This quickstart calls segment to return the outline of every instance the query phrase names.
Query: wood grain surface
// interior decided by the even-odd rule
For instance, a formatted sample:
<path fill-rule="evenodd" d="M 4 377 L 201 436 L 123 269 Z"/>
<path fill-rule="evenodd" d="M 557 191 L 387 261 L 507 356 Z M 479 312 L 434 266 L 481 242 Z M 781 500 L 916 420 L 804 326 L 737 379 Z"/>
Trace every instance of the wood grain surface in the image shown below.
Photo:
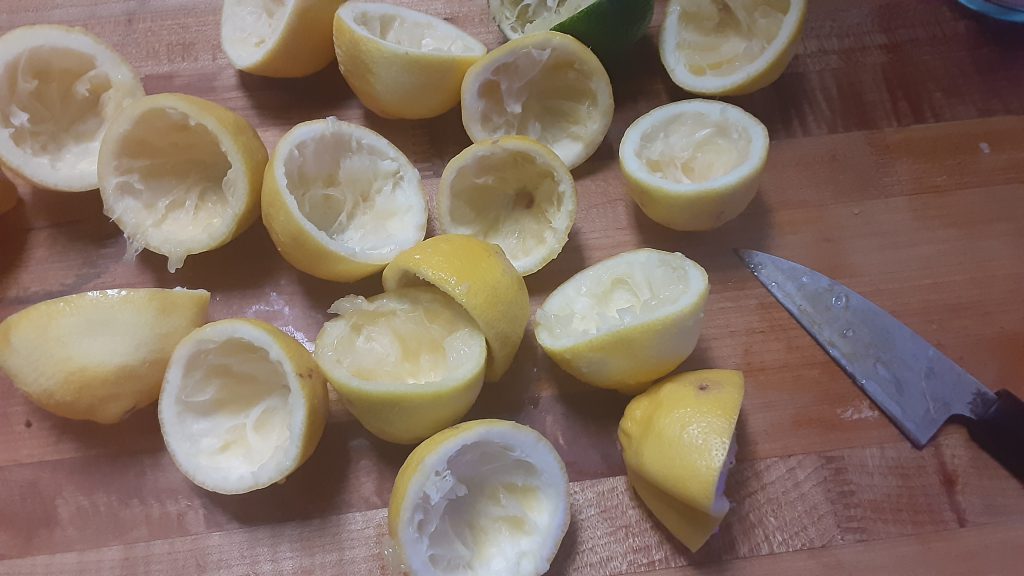
<path fill-rule="evenodd" d="M 565 459 L 572 483 L 572 525 L 551 571 L 552 575 L 1017 574 L 1024 559 L 1024 488 L 971 442 L 961 428 L 949 426 L 924 450 L 916 451 L 752 278 L 730 251 L 736 246 L 765 250 L 806 264 L 841 281 L 895 314 L 991 388 L 1024 389 L 1024 29 L 981 18 L 950 0 L 813 0 L 797 55 L 778 82 L 750 96 L 729 99 L 761 118 L 774 139 L 759 195 L 745 214 L 715 232 L 679 234 L 650 223 L 627 197 L 616 159 L 618 140 L 631 121 L 659 104 L 690 97 L 673 85 L 659 63 L 654 40 L 663 5 L 628 68 L 612 71 L 617 108 L 613 126 L 597 154 L 577 170 L 579 215 L 563 255 L 527 280 L 534 306 L 575 271 L 616 253 L 642 245 L 683 252 L 708 269 L 712 291 L 700 345 L 683 369 L 718 367 L 744 370 L 748 389 L 738 429 L 739 455 L 726 492 L 736 504 L 717 535 L 696 555 L 685 550 L 657 525 L 628 488 L 614 433 L 627 398 L 585 386 L 554 367 L 528 333 L 513 368 L 500 382 L 487 385 L 469 417 L 508 417 L 535 427 L 550 439 Z M 152 407 L 108 427 L 60 419 L 35 408 L 0 375 L 0 575 L 384 574 L 385 508 L 395 473 L 409 451 L 372 438 L 332 399 L 330 422 L 317 452 L 287 483 L 244 496 L 207 493 L 185 480 L 167 457 Z M 38 301 L 90 289 L 148 286 L 205 288 L 212 291 L 211 318 L 246 316 L 266 319 L 306 342 L 314 338 L 332 301 L 346 294 L 379 292 L 379 276 L 350 286 L 324 282 L 295 271 L 280 258 L 260 224 L 221 250 L 192 257 L 177 274 L 167 274 L 163 258 L 147 253 L 125 262 L 125 241 L 103 213 L 98 193 L 62 194 L 20 187 L 23 202 L 0 218 L 0 319 Z M 233 70 L 220 49 L 218 0 L 1 0 L 0 32 L 28 23 L 80 24 L 107 40 L 137 68 L 148 92 L 180 91 L 218 101 L 254 123 L 269 147 L 296 122 L 331 115 L 371 127 L 393 141 L 420 169 L 431 194 L 446 162 L 469 143 L 456 111 L 426 122 L 385 121 L 364 110 L 333 66 L 305 80 L 275 80 L 249 76 Z M 398 2 L 448 19 L 495 48 L 501 41 L 482 0 L 409 0 Z"/>

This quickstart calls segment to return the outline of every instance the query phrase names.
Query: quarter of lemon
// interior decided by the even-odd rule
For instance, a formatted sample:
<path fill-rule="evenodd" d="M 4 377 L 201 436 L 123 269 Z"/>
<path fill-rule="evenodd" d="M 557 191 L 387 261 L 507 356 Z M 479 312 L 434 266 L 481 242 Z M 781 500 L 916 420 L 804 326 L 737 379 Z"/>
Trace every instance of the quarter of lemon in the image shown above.
<path fill-rule="evenodd" d="M 736 106 L 718 101 L 692 99 L 661 106 L 639 118 L 627 129 L 620 143 L 619 153 L 621 168 L 630 186 L 629 193 L 646 215 L 662 225 L 681 231 L 697 231 L 713 229 L 734 218 L 744 210 L 756 194 L 769 149 L 769 136 L 766 127 L 755 117 Z"/>
<path fill-rule="evenodd" d="M 508 370 L 520 345 L 531 311 L 528 292 L 524 281 L 499 246 L 465 235 L 445 234 L 428 239 L 401 254 L 384 269 L 382 280 L 384 289 L 389 291 L 408 286 L 432 285 L 448 295 L 464 308 L 476 322 L 487 342 L 487 365 L 485 375 L 486 381 L 496 381 Z"/>
<path fill-rule="evenodd" d="M 524 276 L 536 272 L 557 256 L 567 241 L 576 213 L 576 190 L 570 170 L 550 149 L 526 137 L 508 136 L 472 145 L 450 161 L 443 172 L 436 197 L 436 219 L 441 232 L 470 235 L 500 246 L 517 270 Z"/>
<path fill-rule="evenodd" d="M 342 0 L 224 0 L 221 23 L 221 46 L 235 68 L 257 75 L 282 78 L 307 76 L 327 66 L 333 58 L 332 17 Z"/>
<path fill-rule="evenodd" d="M 436 434 L 415 448 L 398 473 L 389 503 L 387 527 L 409 576 L 539 576 L 547 572 L 567 530 L 570 518 L 567 474 L 563 462 L 554 448 L 542 435 L 530 428 L 513 422 L 498 420 L 478 420 L 457 425 Z"/>
<path fill-rule="evenodd" d="M 616 255 L 581 271 L 554 290 L 537 311 L 534 330 L 539 344 L 558 365 L 581 381 L 598 387 L 614 389 L 627 393 L 638 393 L 677 367 L 694 351 L 700 332 L 709 288 L 707 275 L 703 268 L 681 254 L 641 248 Z"/>
<path fill-rule="evenodd" d="M 123 230 L 132 255 L 146 249 L 168 257 L 168 270 L 173 272 L 182 266 L 187 256 L 208 251 L 222 246 L 243 232 L 258 216 L 260 188 L 268 153 L 258 134 L 244 118 L 213 102 L 182 94 L 168 93 L 143 97 L 135 101 L 115 117 L 103 138 L 99 158 L 99 179 L 104 212 Z"/>
<path fill-rule="evenodd" d="M 208 490 L 225 494 L 245 493 L 283 481 L 311 455 L 319 441 L 325 426 L 328 406 L 326 384 L 309 351 L 278 329 L 262 321 L 247 319 L 229 319 L 211 323 L 190 333 L 176 347 L 168 365 L 158 404 L 161 431 L 168 451 L 178 468 L 194 483 Z"/>
<path fill-rule="evenodd" d="M 339 316 L 326 323 L 317 338 L 314 358 L 349 410 L 371 433 L 387 441 L 405 444 L 416 443 L 457 422 L 467 413 L 480 392 L 486 360 L 486 343 L 476 323 L 460 305 L 433 287 L 398 288 L 368 299 L 358 296 L 348 296 L 336 302 L 330 310 Z"/>
<path fill-rule="evenodd" d="M 339 68 L 352 90 L 367 108 L 384 118 L 420 119 L 438 116 L 458 104 L 460 87 L 467 70 L 487 52 L 486 46 L 459 28 L 441 19 L 410 9 L 389 4 L 349 1 L 341 6 L 334 18 L 334 41 Z"/>
<path fill-rule="evenodd" d="M 593 52 L 573 37 L 561 33 L 548 31 L 530 34 L 509 42 L 485 56 L 466 73 L 461 92 L 463 125 L 473 142 L 482 142 L 499 136 L 514 135 L 528 136 L 551 148 L 571 170 L 580 165 L 595 152 L 609 129 L 614 110 L 611 84 L 607 73 Z"/>
<path fill-rule="evenodd" d="M 659 382 L 630 402 L 619 425 L 618 435 L 630 482 L 640 498 L 673 535 L 694 552 L 698 550 L 715 531 L 731 505 L 724 495 L 726 477 L 735 455 L 734 433 L 744 393 L 744 380 L 741 372 L 729 370 L 702 370 L 675 375 Z"/>
<path fill-rule="evenodd" d="M 747 94 L 769 85 L 781 75 L 794 54 L 806 14 L 807 0 L 670 0 L 659 35 L 659 49 L 662 62 L 674 82 L 684 89 L 695 94 L 714 96 Z"/>
<path fill-rule="evenodd" d="M 562 0 L 558 2 L 531 0 L 489 0 L 490 13 L 507 39 L 514 39 L 530 33 L 548 30 L 554 30 L 572 35 L 585 44 L 605 62 L 620 63 L 629 48 L 645 34 L 653 16 L 654 0 Z"/>
<path fill-rule="evenodd" d="M 378 272 L 399 253 L 420 242 L 426 234 L 427 206 L 419 172 L 399 149 L 379 134 L 367 128 L 330 117 L 301 123 L 286 133 L 278 143 L 267 166 L 262 195 L 263 220 L 277 249 L 287 261 L 300 270 L 323 279 L 341 282 L 353 282 Z"/>
<path fill-rule="evenodd" d="M 130 102 L 144 95 L 143 87 L 136 73 L 126 61 L 102 40 L 82 29 L 58 25 L 30 25 L 12 29 L 0 38 L 0 163 L 35 185 L 49 189 L 72 192 L 91 190 L 98 187 L 97 162 L 101 139 L 113 117 Z"/>
<path fill-rule="evenodd" d="M 88 292 L 54 299 L 33 305 L 0 322 L 0 369 L 38 406 L 59 416 L 108 424 L 117 422 L 133 411 L 150 404 L 158 398 L 165 367 L 177 343 L 206 320 L 210 294 L 204 290 L 126 289 Z"/>

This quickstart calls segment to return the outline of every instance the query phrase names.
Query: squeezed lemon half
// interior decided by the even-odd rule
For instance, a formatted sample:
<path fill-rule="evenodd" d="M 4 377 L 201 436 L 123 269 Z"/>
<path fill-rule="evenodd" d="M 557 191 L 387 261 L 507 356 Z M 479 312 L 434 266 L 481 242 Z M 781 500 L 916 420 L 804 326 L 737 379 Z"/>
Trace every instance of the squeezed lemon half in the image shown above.
<path fill-rule="evenodd" d="M 55 190 L 73 192 L 91 190 L 98 187 L 97 164 L 101 140 L 113 117 L 132 101 L 144 96 L 144 90 L 136 73 L 126 61 L 102 40 L 82 29 L 59 25 L 30 25 L 13 29 L 0 36 L 0 163 L 35 185 Z"/>
<path fill-rule="evenodd" d="M 459 28 L 441 19 L 407 8 L 381 3 L 350 1 L 341 6 L 334 19 L 334 35 L 336 54 L 340 70 L 355 94 L 368 109 L 385 118 L 420 119 L 438 116 L 458 104 L 461 84 L 468 69 L 488 52 L 486 46 Z"/>
<path fill-rule="evenodd" d="M 283 136 L 276 147 L 267 166 L 262 195 L 263 220 L 275 245 L 284 258 L 298 269 L 327 280 L 351 283 L 379 271 L 398 254 L 420 242 L 426 233 L 427 206 L 419 172 L 399 149 L 379 134 L 370 129 L 331 118 L 300 123 Z"/>
<path fill-rule="evenodd" d="M 404 287 L 431 285 L 439 289 L 460 304 L 476 322 L 486 340 L 488 357 L 485 377 L 486 381 L 496 381 L 508 370 L 519 348 L 531 311 L 527 288 L 521 276 L 499 247 L 470 236 L 445 234 L 425 240 L 401 254 L 385 268 L 382 277 L 383 289 L 390 291 Z"/>
<path fill-rule="evenodd" d="M 679 366 L 693 351 L 698 340 L 709 288 L 706 271 L 681 254 L 643 248 L 616 255 L 581 271 L 554 290 L 536 312 L 534 330 L 538 343 L 559 366 L 580 380 L 597 387 L 614 389 L 627 393 L 638 393 Z"/>
<path fill-rule="evenodd" d="M 629 185 L 629 193 L 646 215 L 660 224 L 681 231 L 701 231 L 715 228 L 736 217 L 747 207 L 756 194 L 769 149 L 769 136 L 766 127 L 755 117 L 736 106 L 718 101 L 692 99 L 661 106 L 639 118 L 627 129 L 619 145 L 620 166 Z"/>
<path fill-rule="evenodd" d="M 306 76 L 322 69 L 333 60 L 332 17 L 342 0 L 224 0 L 221 21 L 221 46 L 235 68 L 257 75 L 282 78 Z"/>
<path fill-rule="evenodd" d="M 659 35 L 659 48 L 661 59 L 672 80 L 682 88 L 695 94 L 714 96 L 747 94 L 771 84 L 780 76 L 792 58 L 802 29 L 807 6 L 806 0 L 670 0 Z"/>
<path fill-rule="evenodd" d="M 388 526 L 402 561 L 411 576 L 539 576 L 547 572 L 570 523 L 568 480 L 563 462 L 551 444 L 541 435 L 529 427 L 503 420 L 478 420 L 457 425 L 428 438 L 412 452 L 398 473 L 389 503 Z"/>
<path fill-rule="evenodd" d="M 162 435 L 169 453 L 180 470 L 194 483 L 210 491 L 227 494 L 245 493 L 282 481 L 312 454 L 324 430 L 328 407 L 325 381 L 308 350 L 278 329 L 262 321 L 247 319 L 229 319 L 211 323 L 190 333 L 176 347 L 168 365 L 160 395 L 158 411 Z"/>
<path fill-rule="evenodd" d="M 465 129 L 473 142 L 482 142 L 499 136 L 516 135 L 527 136 L 551 148 L 570 169 L 577 167 L 592 155 L 603 140 L 610 126 L 614 110 L 611 84 L 607 73 L 598 59 L 587 47 L 571 36 L 551 31 L 527 35 L 509 42 L 485 56 L 467 72 L 461 88 L 462 116 Z"/>
<path fill-rule="evenodd" d="M 640 498 L 673 535 L 693 551 L 697 551 L 717 529 L 731 506 L 724 494 L 727 475 L 735 457 L 734 433 L 744 393 L 744 380 L 741 372 L 729 370 L 702 370 L 670 376 L 629 402 L 619 426 L 618 435 L 630 482 Z"/>
<path fill-rule="evenodd" d="M 329 310 L 339 316 L 326 323 L 317 338 L 314 357 L 324 374 L 341 396 L 346 407 L 371 433 L 387 441 L 406 444 L 416 443 L 457 422 L 467 413 L 480 392 L 486 361 L 486 342 L 476 323 L 459 304 L 433 287 L 398 288 L 367 299 L 360 296 L 348 296 L 337 301 Z"/>
<path fill-rule="evenodd" d="M 173 272 L 183 265 L 187 256 L 218 248 L 241 234 L 258 216 L 259 194 L 268 153 L 255 129 L 241 116 L 215 103 L 189 95 L 167 93 L 144 97 L 134 102 L 115 117 L 104 136 L 99 155 L 99 179 L 104 212 L 123 230 L 132 256 L 143 249 L 167 256 L 169 271 Z"/>
<path fill-rule="evenodd" d="M 77 294 L 37 303 L 0 321 L 0 369 L 38 406 L 59 416 L 108 424 L 116 423 L 134 410 L 149 405 L 158 398 L 165 368 L 177 343 L 206 320 L 210 294 L 203 290 L 142 288 L 96 291 Z"/>
<path fill-rule="evenodd" d="M 521 275 L 529 275 L 539 270 L 557 256 L 567 241 L 576 213 L 576 190 L 570 171 L 550 149 L 526 137 L 509 136 L 472 145 L 450 161 L 443 172 L 436 197 L 436 217 L 439 229 L 445 233 L 466 234 L 499 245 Z"/>

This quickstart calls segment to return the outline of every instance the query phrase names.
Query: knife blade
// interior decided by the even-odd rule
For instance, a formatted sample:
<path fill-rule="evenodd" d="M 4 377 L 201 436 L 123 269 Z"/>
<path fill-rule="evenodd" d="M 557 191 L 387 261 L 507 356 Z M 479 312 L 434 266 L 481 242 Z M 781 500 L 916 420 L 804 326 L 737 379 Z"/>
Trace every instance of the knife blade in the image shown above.
<path fill-rule="evenodd" d="M 917 448 L 922 448 L 951 417 L 961 417 L 974 424 L 969 426 L 973 438 L 1019 478 L 1024 479 L 1024 403 L 1007 390 L 994 393 L 924 339 L 880 307 L 838 282 L 804 266 L 769 254 L 751 250 L 736 250 L 739 256 L 760 282 Z M 978 436 L 989 438 L 987 446 Z"/>

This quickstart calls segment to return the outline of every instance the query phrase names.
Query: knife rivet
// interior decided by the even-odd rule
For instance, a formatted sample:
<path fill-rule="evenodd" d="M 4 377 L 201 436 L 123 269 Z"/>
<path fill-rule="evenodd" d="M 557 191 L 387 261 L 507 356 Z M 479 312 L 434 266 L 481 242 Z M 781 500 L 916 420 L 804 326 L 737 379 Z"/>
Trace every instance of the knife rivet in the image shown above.
<path fill-rule="evenodd" d="M 840 307 L 845 306 L 847 300 L 847 296 L 843 293 L 839 293 L 834 296 L 832 301 L 835 306 Z"/>

